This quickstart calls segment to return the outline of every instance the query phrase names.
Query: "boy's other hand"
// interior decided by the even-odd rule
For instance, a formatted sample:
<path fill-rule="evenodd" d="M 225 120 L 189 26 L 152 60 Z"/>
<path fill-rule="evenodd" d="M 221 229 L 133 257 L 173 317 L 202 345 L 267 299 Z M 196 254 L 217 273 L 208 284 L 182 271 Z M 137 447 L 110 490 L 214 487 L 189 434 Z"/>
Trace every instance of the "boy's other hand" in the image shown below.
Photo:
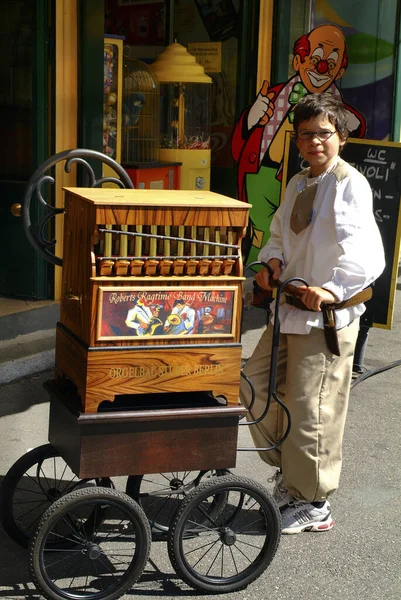
<path fill-rule="evenodd" d="M 330 304 L 338 301 L 333 294 L 327 290 L 323 288 L 316 286 L 299 286 L 298 289 L 302 292 L 302 296 L 299 297 L 305 305 L 311 310 L 321 312 L 321 303 Z"/>
<path fill-rule="evenodd" d="M 258 285 L 263 289 L 270 290 L 270 292 L 273 288 L 270 283 L 270 277 L 269 272 L 265 267 L 255 275 L 255 279 Z M 267 264 L 270 266 L 273 271 L 272 280 L 277 281 L 278 280 L 281 272 L 281 260 L 273 258 L 269 260 Z"/>

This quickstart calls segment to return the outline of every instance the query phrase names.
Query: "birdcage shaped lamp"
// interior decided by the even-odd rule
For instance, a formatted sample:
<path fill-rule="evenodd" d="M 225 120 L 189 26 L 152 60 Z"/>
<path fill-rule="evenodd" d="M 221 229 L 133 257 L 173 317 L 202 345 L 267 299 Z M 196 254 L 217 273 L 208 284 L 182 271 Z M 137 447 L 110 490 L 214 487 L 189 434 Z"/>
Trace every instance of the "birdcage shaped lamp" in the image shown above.
<path fill-rule="evenodd" d="M 177 161 L 181 163 L 181 189 L 210 189 L 210 160 L 211 156 L 210 143 L 211 121 L 211 87 L 212 79 L 204 73 L 204 69 L 186 49 L 185 47 L 175 42 L 156 58 L 151 67 L 159 82 L 160 88 L 161 133 L 160 148 L 160 159 L 164 161 Z"/>
<path fill-rule="evenodd" d="M 160 95 L 158 82 L 150 67 L 145 63 L 136 59 L 125 58 L 123 70 L 123 95 L 122 118 L 122 165 L 127 166 L 139 163 L 151 163 L 159 161 L 160 135 Z"/>

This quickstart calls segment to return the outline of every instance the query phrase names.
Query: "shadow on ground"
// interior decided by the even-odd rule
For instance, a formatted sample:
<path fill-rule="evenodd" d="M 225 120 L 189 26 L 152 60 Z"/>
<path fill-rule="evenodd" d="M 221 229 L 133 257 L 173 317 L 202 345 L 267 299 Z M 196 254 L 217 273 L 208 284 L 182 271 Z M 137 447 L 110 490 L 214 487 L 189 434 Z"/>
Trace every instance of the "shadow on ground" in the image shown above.
<path fill-rule="evenodd" d="M 24 379 L 30 382 L 29 394 L 21 394 L 21 384 L 25 380 L 21 379 L 1 386 L 0 417 L 17 413 L 23 412 L 35 405 L 45 403 L 49 401 L 49 396 L 43 387 L 43 383 L 54 375 L 52 371 L 45 371 L 36 375 L 27 377 Z"/>

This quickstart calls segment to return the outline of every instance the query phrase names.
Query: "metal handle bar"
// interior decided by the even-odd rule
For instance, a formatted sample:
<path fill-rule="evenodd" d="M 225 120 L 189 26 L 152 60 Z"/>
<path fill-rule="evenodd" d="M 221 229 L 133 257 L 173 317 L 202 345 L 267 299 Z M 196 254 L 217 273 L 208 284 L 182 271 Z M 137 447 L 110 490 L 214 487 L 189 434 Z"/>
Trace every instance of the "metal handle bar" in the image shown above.
<path fill-rule="evenodd" d="M 216 242 L 201 240 L 194 238 L 190 238 L 171 236 L 156 234 L 143 233 L 137 232 L 124 231 L 106 228 L 99 228 L 98 231 L 102 233 L 112 233 L 123 236 L 129 236 L 136 237 L 149 238 L 163 240 L 167 240 L 187 242 L 198 244 L 220 247 L 229 248 L 238 250 L 241 247 L 238 245 Z"/>
<path fill-rule="evenodd" d="M 272 398 L 279 404 L 284 411 L 287 417 L 287 427 L 283 435 L 274 445 L 264 448 L 238 448 L 238 451 L 269 451 L 275 449 L 281 445 L 288 436 L 291 428 L 291 417 L 289 409 L 282 400 L 278 397 L 276 389 L 276 383 L 280 329 L 279 309 L 281 296 L 283 292 L 299 297 L 301 294 L 296 286 L 290 284 L 295 281 L 302 282 L 305 286 L 310 286 L 304 279 L 297 277 L 292 277 L 282 282 L 277 280 L 277 291 L 274 317 L 269 379 L 268 394 L 266 405 L 262 414 L 257 420 L 240 423 L 238 425 L 254 425 L 260 423 L 264 418 L 269 410 Z M 241 375 L 247 382 L 251 389 L 251 402 L 247 411 L 251 410 L 255 400 L 255 390 L 249 378 L 241 371 Z M 272 276 L 273 271 L 269 265 L 262 261 L 256 261 L 249 264 L 245 269 L 245 271 L 253 266 L 261 265 L 269 270 L 269 275 Z"/>

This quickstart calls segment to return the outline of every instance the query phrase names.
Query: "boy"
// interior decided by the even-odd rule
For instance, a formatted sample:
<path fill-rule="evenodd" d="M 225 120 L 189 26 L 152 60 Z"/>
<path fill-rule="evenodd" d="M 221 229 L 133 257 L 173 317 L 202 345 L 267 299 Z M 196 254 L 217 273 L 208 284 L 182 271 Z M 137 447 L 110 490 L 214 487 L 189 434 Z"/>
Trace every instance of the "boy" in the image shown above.
<path fill-rule="evenodd" d="M 328 497 L 338 488 L 342 456 L 342 441 L 348 404 L 354 349 L 359 327 L 359 317 L 364 311 L 363 298 L 368 296 L 364 291 L 381 273 L 385 267 L 382 241 L 372 212 L 372 192 L 364 176 L 340 158 L 339 154 L 347 139 L 347 114 L 343 104 L 330 94 L 313 94 L 305 97 L 297 105 L 294 112 L 294 127 L 296 143 L 302 157 L 309 163 L 309 167 L 292 178 L 287 187 L 284 199 L 272 220 L 269 243 L 260 251 L 259 258 L 270 266 L 273 280 L 300 277 L 309 283 L 309 287 L 293 282 L 301 292 L 300 301 L 289 295 L 280 306 L 281 329 L 277 376 L 277 391 L 290 410 L 292 425 L 288 438 L 275 450 L 259 453 L 264 461 L 278 468 L 274 496 L 282 512 L 282 532 L 288 534 L 306 531 L 328 531 L 334 524 Z M 272 328 L 270 323 L 243 371 L 255 387 L 255 403 L 250 416 L 255 419 L 262 414 L 268 395 L 268 389 Z M 269 411 L 261 423 L 250 427 L 256 447 L 266 447 L 276 444 L 286 429 L 284 414 L 276 402 L 272 402 Z M 339 352 L 328 348 L 324 330 L 322 307 L 341 302 L 334 314 Z M 268 290 L 273 286 L 266 268 L 256 274 L 257 285 Z M 249 407 L 251 393 L 248 384 L 241 380 L 241 401 Z"/>

